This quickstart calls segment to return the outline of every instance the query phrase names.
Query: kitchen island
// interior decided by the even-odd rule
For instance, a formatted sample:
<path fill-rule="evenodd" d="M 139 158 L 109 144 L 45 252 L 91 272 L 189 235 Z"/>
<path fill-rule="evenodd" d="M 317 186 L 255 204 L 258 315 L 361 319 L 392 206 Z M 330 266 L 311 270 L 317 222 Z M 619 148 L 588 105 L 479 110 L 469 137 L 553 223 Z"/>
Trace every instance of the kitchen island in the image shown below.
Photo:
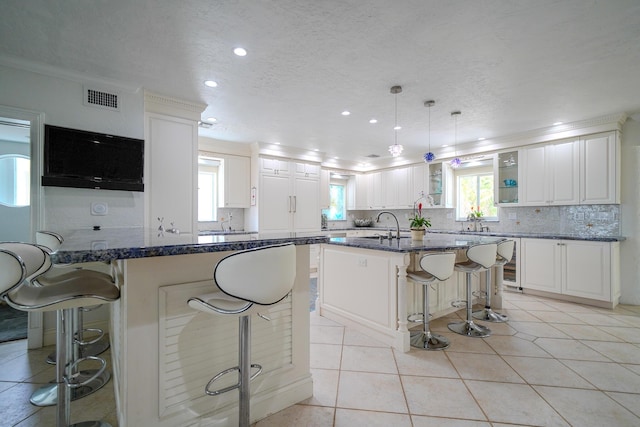
<path fill-rule="evenodd" d="M 252 382 L 252 419 L 258 420 L 312 396 L 312 383 L 309 365 L 309 245 L 326 242 L 327 238 L 319 233 L 240 234 L 199 236 L 138 229 L 106 229 L 102 230 L 79 230 L 64 234 L 65 242 L 54 256 L 55 262 L 110 261 L 114 267 L 121 292 L 120 299 L 111 305 L 111 352 L 119 426 L 181 426 L 192 425 L 225 426 L 237 424 L 237 392 L 232 392 L 216 397 L 205 396 L 204 388 L 209 379 L 219 371 L 237 365 L 237 319 L 221 319 L 190 309 L 187 304 L 188 297 L 211 290 L 213 269 L 219 260 L 235 251 L 291 241 L 296 245 L 297 266 L 295 283 L 291 295 L 268 310 L 269 322 L 258 318 L 253 321 L 253 356 L 263 367 L 263 373 Z M 224 378 L 230 385 L 236 378 Z"/>
<path fill-rule="evenodd" d="M 407 237 L 389 240 L 372 237 L 340 237 L 330 238 L 328 243 L 321 245 L 319 285 L 319 311 L 320 315 L 356 329 L 403 352 L 409 351 L 410 346 L 407 314 L 421 311 L 420 300 L 421 286 L 407 286 L 407 271 L 416 268 L 419 256 L 425 252 L 442 251 L 456 251 L 459 259 L 465 259 L 464 250 L 472 245 L 503 241 L 502 237 L 468 235 L 445 235 L 427 234 L 423 240 L 413 240 Z M 439 303 L 465 297 L 463 282 L 457 278 L 458 274 L 454 273 L 453 277 L 437 286 L 439 294 L 430 300 Z M 441 314 L 455 310 L 448 306 L 448 310 L 440 309 Z M 501 282 L 501 277 L 494 274 L 495 281 Z"/>

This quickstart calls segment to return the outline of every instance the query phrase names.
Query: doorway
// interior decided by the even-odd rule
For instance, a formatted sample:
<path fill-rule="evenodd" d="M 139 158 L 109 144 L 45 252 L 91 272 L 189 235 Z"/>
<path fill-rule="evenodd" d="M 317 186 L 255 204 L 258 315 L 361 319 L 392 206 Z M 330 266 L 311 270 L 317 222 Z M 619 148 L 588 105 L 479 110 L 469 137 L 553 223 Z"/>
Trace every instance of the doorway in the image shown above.
<path fill-rule="evenodd" d="M 42 135 L 41 129 L 44 122 L 44 114 L 0 105 L 0 219 L 0 241 L 12 241 L 33 242 L 35 233 L 42 225 L 42 190 L 39 180 L 41 175 L 42 165 L 41 159 Z M 28 338 L 28 348 L 36 348 L 42 346 L 42 314 L 19 312 L 5 305 L 0 308 L 0 341 Z"/>

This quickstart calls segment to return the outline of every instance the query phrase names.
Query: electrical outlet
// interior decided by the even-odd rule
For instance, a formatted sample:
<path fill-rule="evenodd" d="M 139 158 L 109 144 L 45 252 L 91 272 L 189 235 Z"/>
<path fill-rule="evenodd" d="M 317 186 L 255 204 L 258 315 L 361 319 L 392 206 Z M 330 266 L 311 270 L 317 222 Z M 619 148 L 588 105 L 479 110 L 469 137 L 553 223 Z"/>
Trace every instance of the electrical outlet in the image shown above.
<path fill-rule="evenodd" d="M 91 215 L 96 216 L 104 216 L 108 214 L 108 207 L 107 203 L 103 202 L 92 202 L 91 205 Z"/>
<path fill-rule="evenodd" d="M 361 267 L 367 267 L 367 259 L 365 258 L 363 259 L 359 259 L 358 261 L 358 265 Z"/>

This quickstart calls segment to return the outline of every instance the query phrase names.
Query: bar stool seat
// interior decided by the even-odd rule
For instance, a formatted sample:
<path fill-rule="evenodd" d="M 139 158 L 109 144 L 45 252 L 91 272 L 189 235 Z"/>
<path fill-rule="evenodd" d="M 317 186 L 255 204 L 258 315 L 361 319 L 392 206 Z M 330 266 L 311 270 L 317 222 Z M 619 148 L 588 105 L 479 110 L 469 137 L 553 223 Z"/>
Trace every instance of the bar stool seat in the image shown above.
<path fill-rule="evenodd" d="M 56 356 L 58 361 L 56 369 L 56 390 L 57 394 L 56 417 L 56 426 L 65 427 L 69 425 L 71 388 L 82 387 L 83 383 L 75 380 L 80 364 L 87 360 L 93 360 L 102 363 L 98 374 L 106 370 L 106 361 L 95 356 L 71 361 L 71 352 L 73 344 L 72 322 L 73 310 L 78 307 L 116 301 L 119 297 L 119 288 L 109 281 L 98 278 L 89 279 L 82 277 L 52 286 L 34 286 L 33 282 L 37 280 L 39 274 L 43 274 L 52 266 L 49 254 L 41 247 L 26 243 L 0 243 L 0 294 L 9 305 L 18 310 L 40 312 L 57 311 L 56 346 Z M 95 421 L 73 424 L 77 427 L 106 427 L 110 424 Z"/>
<path fill-rule="evenodd" d="M 192 308 L 216 316 L 234 316 L 239 318 L 239 325 L 238 366 L 223 370 L 212 378 L 205 387 L 205 394 L 214 396 L 237 389 L 239 390 L 239 427 L 248 427 L 250 422 L 250 381 L 260 374 L 262 367 L 258 364 L 251 364 L 251 336 L 250 319 L 251 315 L 262 311 L 286 298 L 293 288 L 296 274 L 296 249 L 292 243 L 262 247 L 233 253 L 219 261 L 214 269 L 213 282 L 220 290 L 189 298 L 188 305 Z M 238 371 L 238 382 L 234 385 L 212 391 L 213 383 L 223 376 Z M 259 315 L 269 321 L 267 316 Z M 254 373 L 250 374 L 253 367 Z"/>
<path fill-rule="evenodd" d="M 491 269 L 487 269 L 485 273 L 486 277 L 485 306 L 484 308 L 472 313 L 474 319 L 492 322 L 508 322 L 508 316 L 493 311 L 491 307 Z M 505 240 L 497 244 L 497 255 L 494 267 L 499 267 L 501 268 L 511 260 L 515 244 L 515 240 Z"/>
<path fill-rule="evenodd" d="M 491 335 L 491 330 L 485 326 L 474 323 L 472 315 L 472 277 L 473 273 L 480 272 L 490 268 L 495 264 L 497 252 L 497 243 L 483 243 L 474 245 L 468 248 L 466 252 L 467 260 L 456 263 L 454 269 L 457 271 L 466 273 L 466 320 L 462 322 L 455 322 L 449 323 L 448 328 L 452 331 L 462 335 L 473 337 L 487 337 Z"/>
<path fill-rule="evenodd" d="M 446 280 L 453 274 L 456 254 L 452 252 L 444 252 L 442 253 L 433 253 L 423 255 L 420 259 L 419 264 L 422 271 L 408 272 L 407 276 L 409 280 L 414 282 L 423 286 L 423 327 L 421 331 L 412 331 L 410 334 L 410 345 L 413 347 L 428 350 L 441 350 L 449 347 L 450 343 L 446 337 L 436 334 L 432 334 L 429 328 L 429 288 L 431 284 L 437 280 L 441 282 Z"/>

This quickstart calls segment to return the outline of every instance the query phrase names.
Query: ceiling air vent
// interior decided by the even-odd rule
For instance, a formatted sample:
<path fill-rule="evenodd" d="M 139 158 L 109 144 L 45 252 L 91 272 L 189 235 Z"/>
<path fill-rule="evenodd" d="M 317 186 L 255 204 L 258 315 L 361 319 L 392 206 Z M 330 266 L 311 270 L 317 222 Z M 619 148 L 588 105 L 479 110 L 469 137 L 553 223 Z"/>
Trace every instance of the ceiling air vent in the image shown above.
<path fill-rule="evenodd" d="M 365 157 L 372 158 L 379 158 L 380 156 L 376 154 L 370 154 Z"/>
<path fill-rule="evenodd" d="M 106 91 L 88 87 L 84 87 L 84 95 L 83 104 L 89 106 L 97 107 L 114 111 L 119 111 L 120 109 L 119 97 L 117 93 L 109 92 Z"/>

